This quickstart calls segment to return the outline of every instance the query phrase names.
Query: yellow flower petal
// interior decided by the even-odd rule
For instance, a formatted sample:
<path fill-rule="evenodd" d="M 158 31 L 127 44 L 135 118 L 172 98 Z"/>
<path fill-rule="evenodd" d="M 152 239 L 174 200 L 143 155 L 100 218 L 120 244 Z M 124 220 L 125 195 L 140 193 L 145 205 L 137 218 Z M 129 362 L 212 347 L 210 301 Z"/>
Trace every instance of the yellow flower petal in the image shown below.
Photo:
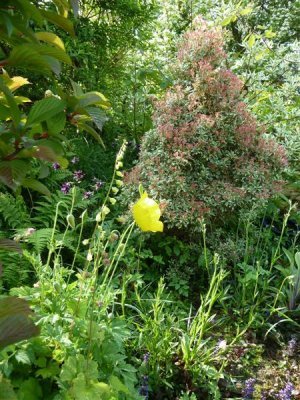
<path fill-rule="evenodd" d="M 163 231 L 163 223 L 159 220 L 161 213 L 159 206 L 154 200 L 149 198 L 145 191 L 141 196 L 141 197 L 134 205 L 132 210 L 133 212 L 133 216 L 135 221 L 142 231 L 161 232 Z"/>

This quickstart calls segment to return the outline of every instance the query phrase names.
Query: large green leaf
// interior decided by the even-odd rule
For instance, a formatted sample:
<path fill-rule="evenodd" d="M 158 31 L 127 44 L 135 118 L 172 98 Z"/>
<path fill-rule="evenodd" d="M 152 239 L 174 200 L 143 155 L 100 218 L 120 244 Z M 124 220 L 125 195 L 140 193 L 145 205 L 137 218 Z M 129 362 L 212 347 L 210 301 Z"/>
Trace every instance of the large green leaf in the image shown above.
<path fill-rule="evenodd" d="M 66 116 L 65 112 L 62 112 L 57 114 L 51 118 L 47 119 L 47 122 L 48 132 L 53 135 L 57 135 L 59 133 L 64 129 L 66 122 Z"/>
<path fill-rule="evenodd" d="M 78 128 L 87 132 L 93 136 L 105 149 L 105 146 L 103 141 L 99 134 L 96 131 L 96 130 L 86 123 L 82 122 L 78 122 L 77 126 L 80 127 Z"/>
<path fill-rule="evenodd" d="M 100 131 L 102 130 L 103 126 L 108 119 L 108 118 L 103 110 L 97 107 L 88 107 L 87 106 L 86 111 L 90 116 L 97 127 Z"/>
<path fill-rule="evenodd" d="M 55 97 L 50 97 L 36 102 L 31 109 L 29 113 L 26 125 L 27 126 L 43 121 L 48 120 L 60 113 L 64 110 L 65 106 L 65 102 L 62 100 Z"/>
<path fill-rule="evenodd" d="M 18 4 L 21 10 L 22 10 L 22 14 L 26 16 L 26 17 L 34 20 L 41 26 L 43 23 L 43 18 L 38 8 L 33 5 L 29 0 L 15 0 Z"/>
<path fill-rule="evenodd" d="M 60 27 L 70 34 L 70 35 L 74 37 L 75 35 L 74 28 L 72 23 L 69 19 L 65 18 L 64 17 L 52 12 L 44 10 L 41 11 L 41 12 L 44 17 L 50 22 Z"/>
<path fill-rule="evenodd" d="M 103 108 L 107 108 L 111 107 L 109 102 L 104 95 L 99 92 L 93 91 L 84 94 L 80 96 L 78 96 L 79 101 L 78 106 L 78 108 L 84 108 L 90 105 L 94 105 L 94 104 L 102 106 Z"/>
<path fill-rule="evenodd" d="M 52 71 L 52 67 L 47 59 L 40 54 L 36 49 L 29 44 L 25 44 L 23 45 L 14 47 L 8 59 L 8 63 L 12 66 L 19 67 L 21 66 L 28 69 L 32 69 L 41 73 L 48 73 Z"/>
<path fill-rule="evenodd" d="M 36 191 L 43 194 L 47 196 L 51 196 L 51 193 L 47 187 L 43 184 L 37 180 L 32 178 L 27 178 L 22 181 L 22 186 Z"/>
<path fill-rule="evenodd" d="M 8 297 L 0 299 L 0 349 L 10 344 L 35 336 L 39 334 L 39 329 L 33 322 L 29 317 L 32 313 L 26 300 L 15 297 Z"/>

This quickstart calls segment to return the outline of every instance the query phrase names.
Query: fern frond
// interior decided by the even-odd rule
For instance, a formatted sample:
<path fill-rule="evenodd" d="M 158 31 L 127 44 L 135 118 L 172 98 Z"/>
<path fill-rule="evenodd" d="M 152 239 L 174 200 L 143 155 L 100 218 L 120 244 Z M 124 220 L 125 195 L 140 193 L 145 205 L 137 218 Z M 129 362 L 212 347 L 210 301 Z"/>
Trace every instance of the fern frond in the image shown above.
<path fill-rule="evenodd" d="M 22 196 L 17 196 L 15 197 L 8 193 L 0 193 L 0 217 L 2 220 L 2 225 L 6 228 L 10 229 L 14 229 L 28 227 L 30 224 L 30 220 L 29 213 L 26 207 L 24 200 Z"/>
<path fill-rule="evenodd" d="M 33 276 L 32 272 L 32 268 L 29 262 L 25 258 L 18 254 L 4 251 L 0 249 L 0 262 L 2 265 L 2 274 L 0 278 L 4 287 L 8 290 L 13 287 L 22 285 L 30 283 Z"/>
<path fill-rule="evenodd" d="M 26 238 L 26 242 L 32 244 L 34 248 L 35 251 L 39 254 L 45 249 L 48 247 L 52 234 L 53 229 L 51 228 L 44 228 L 37 230 L 29 236 Z"/>

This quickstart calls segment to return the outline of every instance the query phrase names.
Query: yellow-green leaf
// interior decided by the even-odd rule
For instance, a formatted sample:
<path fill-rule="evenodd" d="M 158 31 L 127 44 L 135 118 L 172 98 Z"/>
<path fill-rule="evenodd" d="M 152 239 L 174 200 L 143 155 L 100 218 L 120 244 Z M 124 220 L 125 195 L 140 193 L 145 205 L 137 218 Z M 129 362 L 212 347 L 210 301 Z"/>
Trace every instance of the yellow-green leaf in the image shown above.
<path fill-rule="evenodd" d="M 254 45 L 256 40 L 256 36 L 257 35 L 254 34 L 250 35 L 250 36 L 247 42 L 249 47 L 252 48 Z"/>
<path fill-rule="evenodd" d="M 240 15 L 243 16 L 250 14 L 253 10 L 253 8 L 251 7 L 247 7 L 245 8 L 240 11 Z"/>
<path fill-rule="evenodd" d="M 232 21 L 232 16 L 230 16 L 226 18 L 221 22 L 221 26 L 224 26 L 222 27 L 229 25 Z"/>
<path fill-rule="evenodd" d="M 266 30 L 264 34 L 266 38 L 270 39 L 275 37 L 276 35 L 276 33 L 271 30 Z"/>
<path fill-rule="evenodd" d="M 57 47 L 65 51 L 65 47 L 63 41 L 55 34 L 51 32 L 39 32 L 35 33 L 35 35 L 38 40 L 46 42 L 52 44 Z"/>
<path fill-rule="evenodd" d="M 25 78 L 20 76 L 16 76 L 11 78 L 10 79 L 7 85 L 12 92 L 25 85 L 27 85 L 31 83 Z"/>

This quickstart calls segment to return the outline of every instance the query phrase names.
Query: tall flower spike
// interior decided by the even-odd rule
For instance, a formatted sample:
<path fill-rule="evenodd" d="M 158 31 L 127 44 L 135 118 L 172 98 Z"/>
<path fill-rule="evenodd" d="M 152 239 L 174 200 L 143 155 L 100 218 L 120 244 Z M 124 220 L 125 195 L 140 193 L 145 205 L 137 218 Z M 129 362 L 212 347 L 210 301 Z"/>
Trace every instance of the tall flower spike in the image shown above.
<path fill-rule="evenodd" d="M 161 216 L 161 211 L 158 204 L 154 200 L 149 198 L 145 191 L 141 196 L 141 197 L 133 206 L 132 210 L 134 219 L 136 223 L 142 231 L 159 232 L 163 232 L 163 223 L 159 220 Z"/>

